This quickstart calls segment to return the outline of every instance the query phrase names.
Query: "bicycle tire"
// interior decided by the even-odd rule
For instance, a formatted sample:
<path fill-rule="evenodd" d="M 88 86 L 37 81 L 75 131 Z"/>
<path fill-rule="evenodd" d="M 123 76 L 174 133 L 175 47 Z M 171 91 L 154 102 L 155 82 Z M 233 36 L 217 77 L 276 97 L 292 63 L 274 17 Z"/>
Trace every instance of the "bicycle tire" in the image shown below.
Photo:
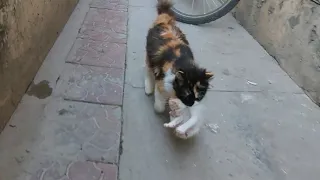
<path fill-rule="evenodd" d="M 224 16 L 228 13 L 238 4 L 240 0 L 230 0 L 230 1 L 217 9 L 213 11 L 203 15 L 190 15 L 177 10 L 173 5 L 172 10 L 174 13 L 177 21 L 188 24 L 197 25 L 209 23 L 218 19 Z"/>

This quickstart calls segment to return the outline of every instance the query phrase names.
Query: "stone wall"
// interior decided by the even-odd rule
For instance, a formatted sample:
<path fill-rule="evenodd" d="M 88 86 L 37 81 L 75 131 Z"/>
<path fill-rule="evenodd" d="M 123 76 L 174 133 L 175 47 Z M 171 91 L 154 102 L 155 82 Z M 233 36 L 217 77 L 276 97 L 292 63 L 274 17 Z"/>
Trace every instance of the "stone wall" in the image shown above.
<path fill-rule="evenodd" d="M 59 34 L 72 12 L 78 0 L 0 0 L 0 132 L 9 119 L 36 73 Z"/>
<path fill-rule="evenodd" d="M 280 65 L 301 88 L 320 106 L 320 19 L 320 5 L 314 2 L 320 2 L 319 0 L 242 0 L 234 11 L 233 13 L 235 17 L 272 56 L 278 61 Z"/>

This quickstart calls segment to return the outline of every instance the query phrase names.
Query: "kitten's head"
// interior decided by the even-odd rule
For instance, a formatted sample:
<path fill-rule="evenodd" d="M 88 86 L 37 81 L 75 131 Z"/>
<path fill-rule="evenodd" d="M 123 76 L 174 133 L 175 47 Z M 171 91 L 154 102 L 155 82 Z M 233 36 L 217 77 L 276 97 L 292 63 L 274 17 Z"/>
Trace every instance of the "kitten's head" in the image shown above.
<path fill-rule="evenodd" d="M 192 106 L 195 102 L 196 101 L 201 101 L 204 97 L 209 87 L 209 83 L 213 76 L 213 72 L 208 72 L 206 69 L 200 68 L 193 66 L 192 68 L 184 69 L 178 69 L 178 70 L 175 75 L 175 79 L 173 82 L 173 87 L 175 91 L 177 97 L 187 106 Z"/>

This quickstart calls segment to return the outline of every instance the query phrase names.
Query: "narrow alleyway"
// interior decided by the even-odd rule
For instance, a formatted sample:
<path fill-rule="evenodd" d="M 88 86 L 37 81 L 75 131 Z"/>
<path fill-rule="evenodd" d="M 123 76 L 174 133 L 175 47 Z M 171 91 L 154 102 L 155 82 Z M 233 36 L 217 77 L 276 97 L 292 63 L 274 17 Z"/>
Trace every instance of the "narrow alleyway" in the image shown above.
<path fill-rule="evenodd" d="M 152 97 L 145 96 L 143 86 L 143 70 L 145 54 L 145 38 L 147 31 L 156 15 L 155 6 L 157 0 L 81 0 L 44 62 L 33 82 L 7 126 L 0 136 L 0 180 L 182 180 L 247 180 L 251 179 L 260 180 L 318 180 L 320 173 L 320 145 L 316 142 L 320 137 L 320 108 L 316 106 L 265 51 L 230 15 L 215 22 L 201 26 L 178 24 L 186 34 L 191 44 L 197 61 L 202 65 L 215 73 L 215 78 L 212 82 L 213 87 L 208 93 L 205 103 L 208 108 L 206 123 L 199 135 L 193 139 L 186 141 L 176 139 L 171 131 L 162 127 L 168 117 L 155 114 L 152 103 Z"/>

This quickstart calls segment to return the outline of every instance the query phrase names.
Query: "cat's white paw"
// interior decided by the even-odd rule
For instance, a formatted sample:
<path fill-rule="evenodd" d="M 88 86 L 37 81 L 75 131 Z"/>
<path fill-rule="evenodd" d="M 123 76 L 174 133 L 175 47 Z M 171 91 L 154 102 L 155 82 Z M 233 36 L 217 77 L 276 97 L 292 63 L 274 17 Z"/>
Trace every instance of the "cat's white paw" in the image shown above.
<path fill-rule="evenodd" d="M 165 110 L 165 104 L 160 101 L 155 101 L 154 106 L 154 110 L 158 113 L 163 113 Z"/>
<path fill-rule="evenodd" d="M 146 79 L 145 82 L 145 94 L 147 95 L 151 95 L 152 94 L 154 90 L 154 86 L 149 82 L 151 81 Z"/>

